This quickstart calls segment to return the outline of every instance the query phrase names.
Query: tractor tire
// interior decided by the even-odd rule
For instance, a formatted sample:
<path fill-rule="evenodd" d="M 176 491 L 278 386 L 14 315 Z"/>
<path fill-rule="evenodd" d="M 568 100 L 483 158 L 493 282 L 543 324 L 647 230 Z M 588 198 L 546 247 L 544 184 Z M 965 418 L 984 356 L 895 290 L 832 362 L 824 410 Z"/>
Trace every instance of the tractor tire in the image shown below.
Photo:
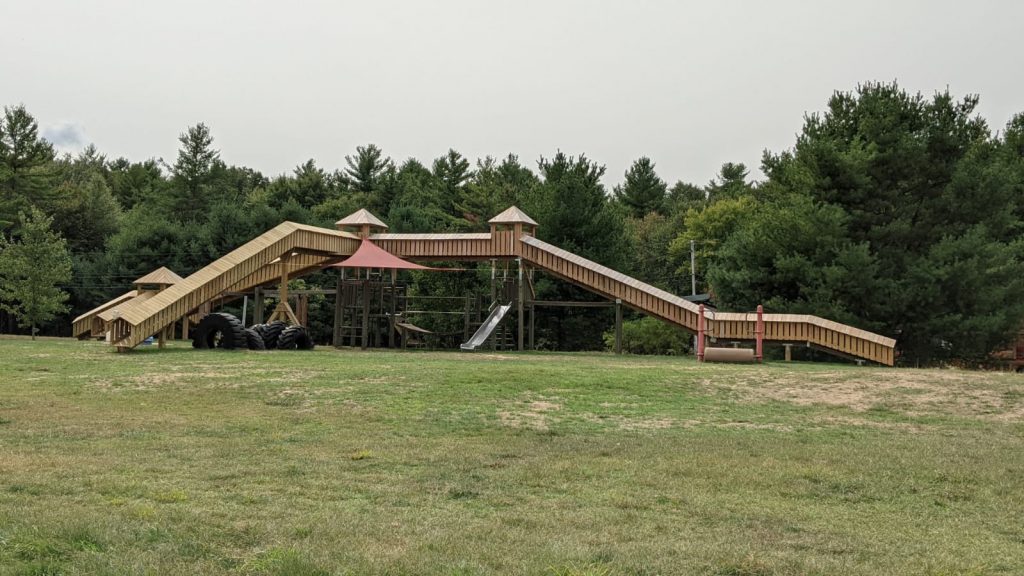
<path fill-rule="evenodd" d="M 266 348 L 262 335 L 256 330 L 252 328 L 248 328 L 244 330 L 246 338 L 246 343 L 249 350 L 256 350 L 261 351 L 266 350 Z"/>
<path fill-rule="evenodd" d="M 278 342 L 278 349 L 285 350 L 312 350 L 315 345 L 304 326 L 290 326 L 281 333 Z"/>
<path fill-rule="evenodd" d="M 285 323 L 280 321 L 276 321 L 271 323 L 263 325 L 262 329 L 259 332 L 264 340 L 265 349 L 272 350 L 277 348 L 278 341 L 280 334 L 288 327 Z"/>
<path fill-rule="evenodd" d="M 247 347 L 247 343 L 244 326 L 235 316 L 225 313 L 211 313 L 203 317 L 195 328 L 193 342 L 193 347 L 199 349 L 219 348 L 224 349 L 243 349 Z"/>

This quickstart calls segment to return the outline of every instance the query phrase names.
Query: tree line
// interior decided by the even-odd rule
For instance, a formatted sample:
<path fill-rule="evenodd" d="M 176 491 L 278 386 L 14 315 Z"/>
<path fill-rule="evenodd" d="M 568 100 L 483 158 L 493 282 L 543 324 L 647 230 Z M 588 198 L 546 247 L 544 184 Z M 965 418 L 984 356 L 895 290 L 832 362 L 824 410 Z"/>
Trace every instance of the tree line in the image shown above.
<path fill-rule="evenodd" d="M 556 152 L 529 165 L 514 155 L 472 161 L 453 149 L 427 164 L 411 157 L 398 163 L 373 143 L 359 147 L 333 172 L 310 160 L 275 178 L 222 161 L 209 127 L 199 123 L 183 132 L 175 161 L 109 159 L 91 145 L 76 156 L 58 156 L 24 106 L 7 106 L 0 124 L 0 299 L 4 299 L 6 332 L 24 315 L 14 285 L 24 275 L 14 248 L 48 231 L 69 257 L 71 274 L 48 277 L 69 295 L 52 294 L 52 314 L 36 317 L 46 334 L 67 334 L 70 318 L 128 289 L 130 281 L 162 265 L 185 276 L 284 220 L 331 227 L 336 220 L 365 206 L 399 232 L 486 231 L 488 218 L 514 203 L 539 222 L 539 238 L 678 294 L 690 293 L 690 246 L 696 246 L 698 288 L 725 310 L 750 310 L 762 303 L 769 312 L 814 314 L 895 337 L 904 362 L 976 361 L 1009 342 L 1024 323 L 1024 114 L 1017 115 L 1001 130 L 993 131 L 976 112 L 978 97 L 953 98 L 947 91 L 926 97 L 887 83 L 870 83 L 831 96 L 823 112 L 806 116 L 793 148 L 761 157 L 762 181 L 753 181 L 745 164 L 727 162 L 707 185 L 664 181 L 650 158 L 639 157 L 610 191 L 604 187 L 605 166 L 585 156 Z M 598 349 L 612 318 L 606 310 L 553 310 L 539 318 L 539 344 L 557 349 Z M 690 340 L 654 321 L 636 318 L 627 323 L 628 345 L 636 351 L 682 351 Z M 487 275 L 410 275 L 411 290 L 438 295 L 466 295 L 483 288 Z M 580 289 L 550 280 L 538 282 L 539 298 L 557 300 L 592 298 Z M 315 274 L 305 282 L 328 286 L 333 280 Z"/>

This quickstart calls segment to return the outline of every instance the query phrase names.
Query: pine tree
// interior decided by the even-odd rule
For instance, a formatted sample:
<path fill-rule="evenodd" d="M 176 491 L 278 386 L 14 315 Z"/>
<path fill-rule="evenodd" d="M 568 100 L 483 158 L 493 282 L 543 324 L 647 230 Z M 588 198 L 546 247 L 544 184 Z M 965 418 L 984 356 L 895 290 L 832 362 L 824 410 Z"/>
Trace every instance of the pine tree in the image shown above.
<path fill-rule="evenodd" d="M 52 230 L 52 219 L 34 208 L 26 215 L 22 215 L 18 240 L 12 241 L 0 235 L 0 307 L 14 315 L 20 326 L 30 328 L 33 340 L 39 326 L 51 320 L 58 314 L 67 311 L 66 301 L 69 295 L 59 286 L 70 282 L 72 271 L 72 263 L 64 239 Z"/>
<path fill-rule="evenodd" d="M 24 106 L 5 107 L 3 117 L 0 121 L 0 229 L 9 230 L 15 225 L 18 215 L 32 207 L 47 209 L 53 192 L 51 171 L 49 167 L 55 156 L 53 145 L 39 137 L 37 121 L 27 112 Z"/>
<path fill-rule="evenodd" d="M 211 187 L 213 170 L 219 162 L 219 151 L 212 147 L 213 138 L 208 127 L 201 123 L 189 128 L 179 136 L 180 147 L 175 164 L 169 169 L 172 175 L 171 186 L 166 202 L 170 215 L 182 221 L 202 220 L 202 216 L 213 200 Z"/>
<path fill-rule="evenodd" d="M 667 188 L 667 184 L 655 173 L 655 164 L 647 157 L 641 157 L 632 164 L 625 174 L 625 180 L 623 184 L 615 188 L 614 193 L 618 201 L 628 208 L 633 217 L 642 218 L 650 212 L 663 212 Z"/>

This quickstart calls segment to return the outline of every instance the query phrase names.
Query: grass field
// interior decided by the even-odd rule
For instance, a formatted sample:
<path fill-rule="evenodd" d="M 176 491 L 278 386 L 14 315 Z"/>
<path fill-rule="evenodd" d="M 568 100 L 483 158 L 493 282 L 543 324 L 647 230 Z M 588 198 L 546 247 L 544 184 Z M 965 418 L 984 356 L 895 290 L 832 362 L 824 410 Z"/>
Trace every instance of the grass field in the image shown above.
<path fill-rule="evenodd" d="M 318 351 L 310 352 L 197 352 L 183 344 L 116 355 L 99 343 L 0 338 L 0 574 L 230 574 L 257 575 L 372 574 L 692 574 L 750 576 L 785 574 L 1024 574 L 1024 377 L 1014 374 L 868 368 L 820 364 L 700 365 L 688 359 L 597 355 Z"/>

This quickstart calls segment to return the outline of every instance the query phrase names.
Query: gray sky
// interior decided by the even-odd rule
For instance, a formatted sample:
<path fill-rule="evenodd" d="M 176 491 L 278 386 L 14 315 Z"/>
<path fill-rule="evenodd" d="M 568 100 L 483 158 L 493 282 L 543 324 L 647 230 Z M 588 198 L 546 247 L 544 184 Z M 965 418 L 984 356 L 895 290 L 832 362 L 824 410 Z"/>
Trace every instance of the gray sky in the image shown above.
<path fill-rule="evenodd" d="M 296 1 L 0 0 L 0 105 L 24 103 L 49 136 L 71 150 L 91 141 L 110 157 L 174 159 L 178 134 L 199 121 L 209 124 L 224 160 L 276 176 L 311 157 L 328 170 L 339 168 L 358 145 L 374 142 L 399 162 L 411 156 L 427 162 L 453 147 L 471 158 L 514 152 L 532 168 L 540 155 L 584 153 L 608 167 L 607 184 L 617 183 L 633 158 L 650 155 L 664 179 L 705 183 L 726 160 L 758 167 L 763 149 L 781 150 L 792 146 L 805 112 L 821 111 L 833 90 L 849 90 L 865 80 L 897 80 L 906 88 L 929 95 L 948 86 L 955 95 L 981 94 L 980 112 L 994 129 L 1001 129 L 1013 114 L 1024 110 L 1024 56 L 1020 40 L 1024 1 L 728 1 L 680 2 L 651 0 L 630 2 L 445 0 L 441 1 Z"/>

